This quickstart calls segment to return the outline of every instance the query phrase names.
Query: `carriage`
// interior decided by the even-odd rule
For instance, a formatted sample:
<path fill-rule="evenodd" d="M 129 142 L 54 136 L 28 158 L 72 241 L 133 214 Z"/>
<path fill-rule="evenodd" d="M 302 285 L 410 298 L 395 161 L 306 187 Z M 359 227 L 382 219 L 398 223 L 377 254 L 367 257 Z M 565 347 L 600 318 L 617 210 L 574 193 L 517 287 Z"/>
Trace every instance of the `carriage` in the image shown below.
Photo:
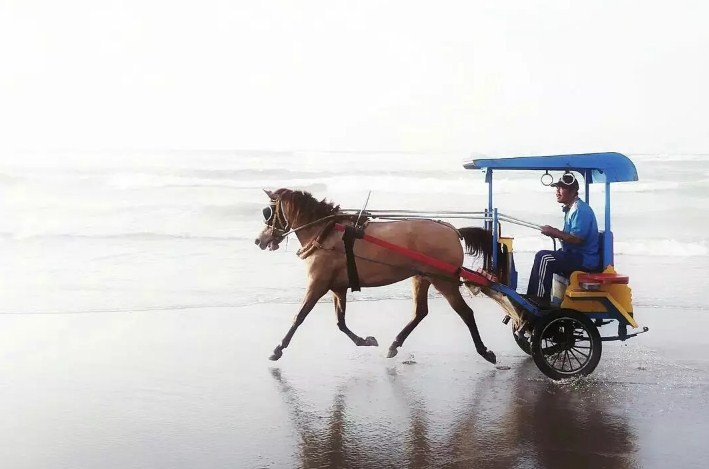
<path fill-rule="evenodd" d="M 647 326 L 640 329 L 635 319 L 628 276 L 618 273 L 615 269 L 611 220 L 611 183 L 639 180 L 636 169 L 630 158 L 618 153 L 592 153 L 585 154 L 489 159 L 477 159 L 465 164 L 464 168 L 483 170 L 488 187 L 488 205 L 485 211 L 486 225 L 492 230 L 494 242 L 499 248 L 494 250 L 491 271 L 501 272 L 500 281 L 492 284 L 491 288 L 506 295 L 522 313 L 526 320 L 513 329 L 513 337 L 524 352 L 531 355 L 539 369 L 553 380 L 591 373 L 600 361 L 603 341 L 623 341 L 647 331 Z M 501 236 L 500 228 L 503 222 L 538 228 L 533 224 L 502 214 L 493 204 L 493 175 L 497 172 L 516 170 L 543 171 L 542 183 L 547 186 L 554 180 L 548 171 L 576 172 L 581 175 L 585 184 L 585 202 L 590 202 L 590 185 L 596 183 L 604 184 L 604 229 L 598 233 L 601 263 L 596 271 L 575 271 L 567 278 L 555 279 L 555 290 L 550 303 L 533 301 L 516 292 L 517 276 L 513 256 L 513 239 Z M 601 337 L 599 327 L 611 323 L 617 324 L 616 334 Z M 505 316 L 505 323 L 509 322 L 511 316 Z M 629 332 L 629 327 L 638 331 Z"/>
<path fill-rule="evenodd" d="M 514 340 L 546 376 L 556 380 L 590 374 L 598 366 L 604 341 L 623 341 L 649 330 L 639 327 L 634 317 L 629 277 L 615 271 L 611 222 L 611 183 L 638 180 L 636 168 L 630 159 L 618 152 L 565 155 L 478 159 L 465 163 L 463 168 L 483 171 L 488 188 L 488 204 L 482 212 L 428 212 L 393 210 L 343 210 L 324 201 L 318 202 L 306 193 L 301 196 L 287 189 L 267 193 L 272 202 L 264 211 L 266 226 L 256 242 L 261 248 L 277 249 L 279 241 L 295 232 L 303 246 L 299 252 L 301 258 L 308 258 L 310 283 L 302 307 L 288 333 L 274 351 L 271 360 L 278 360 L 297 329 L 319 298 L 329 291 L 334 293 L 339 328 L 358 346 L 379 345 L 374 337 L 362 338 L 353 333 L 345 324 L 345 300 L 347 289 L 357 290 L 361 286 L 380 286 L 412 277 L 414 282 L 415 315 L 390 345 L 388 357 L 393 357 L 406 338 L 428 313 L 426 301 L 428 286 L 433 285 L 467 324 L 479 355 L 494 364 L 497 358 L 482 342 L 471 310 L 457 291 L 462 283 L 475 292 L 482 292 L 499 302 L 505 311 L 504 324 L 512 323 Z M 554 171 L 579 174 L 585 184 L 585 201 L 590 202 L 590 184 L 603 184 L 605 197 L 603 230 L 598 233 L 602 262 L 596 270 L 571 272 L 568 278 L 556 278 L 552 300 L 547 302 L 518 293 L 513 238 L 503 235 L 503 224 L 515 224 L 538 230 L 539 225 L 504 214 L 494 205 L 493 176 L 501 171 L 540 171 L 542 184 L 551 185 Z M 464 240 L 468 253 L 486 252 L 483 268 L 476 270 L 464 267 L 460 243 L 449 235 L 453 231 Z M 484 228 L 457 228 L 433 218 L 483 220 Z M 599 327 L 616 322 L 617 334 L 601 337 Z M 375 219 L 390 221 L 367 225 L 361 222 Z"/>

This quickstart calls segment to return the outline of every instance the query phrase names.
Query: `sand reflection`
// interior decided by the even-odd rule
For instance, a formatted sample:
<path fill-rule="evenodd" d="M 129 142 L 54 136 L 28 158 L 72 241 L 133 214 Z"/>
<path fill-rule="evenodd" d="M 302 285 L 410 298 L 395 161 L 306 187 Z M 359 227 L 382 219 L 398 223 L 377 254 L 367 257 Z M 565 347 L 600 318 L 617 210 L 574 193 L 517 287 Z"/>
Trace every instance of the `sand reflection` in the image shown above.
<path fill-rule="evenodd" d="M 613 413 L 613 400 L 606 396 L 602 383 L 592 382 L 560 385 L 541 378 L 531 361 L 523 360 L 512 370 L 473 376 L 461 382 L 460 376 L 450 376 L 452 384 L 426 382 L 410 372 L 412 368 L 399 365 L 388 368 L 383 379 L 363 382 L 355 376 L 338 385 L 327 409 L 319 411 L 307 402 L 307 389 L 295 389 L 278 367 L 271 370 L 299 439 L 299 467 L 407 467 L 412 469 L 437 467 L 494 468 L 638 468 L 636 437 L 631 426 L 622 412 Z M 357 405 L 348 406 L 348 401 L 362 401 L 363 397 L 383 406 L 374 416 Z"/>

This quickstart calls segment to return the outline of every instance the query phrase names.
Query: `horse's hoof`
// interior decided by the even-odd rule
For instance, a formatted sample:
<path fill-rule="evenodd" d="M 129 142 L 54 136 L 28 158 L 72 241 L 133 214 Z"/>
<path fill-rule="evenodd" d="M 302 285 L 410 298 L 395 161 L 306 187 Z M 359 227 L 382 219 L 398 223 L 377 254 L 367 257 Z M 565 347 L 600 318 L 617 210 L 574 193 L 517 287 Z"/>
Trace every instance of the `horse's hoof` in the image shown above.
<path fill-rule="evenodd" d="M 496 362 L 496 358 L 495 354 L 491 351 L 490 350 L 486 350 L 479 354 L 484 358 L 484 359 L 493 364 L 497 363 Z"/>
<path fill-rule="evenodd" d="M 398 352 L 399 351 L 395 348 L 390 348 L 387 355 L 387 358 L 392 358 L 396 356 Z"/>
<path fill-rule="evenodd" d="M 277 361 L 278 359 L 282 357 L 282 351 L 278 348 L 276 349 L 275 349 L 273 353 L 269 358 L 269 360 L 273 361 Z"/>
<path fill-rule="evenodd" d="M 365 346 L 377 346 L 379 345 L 378 342 L 375 337 L 369 336 L 365 338 L 364 343 Z"/>

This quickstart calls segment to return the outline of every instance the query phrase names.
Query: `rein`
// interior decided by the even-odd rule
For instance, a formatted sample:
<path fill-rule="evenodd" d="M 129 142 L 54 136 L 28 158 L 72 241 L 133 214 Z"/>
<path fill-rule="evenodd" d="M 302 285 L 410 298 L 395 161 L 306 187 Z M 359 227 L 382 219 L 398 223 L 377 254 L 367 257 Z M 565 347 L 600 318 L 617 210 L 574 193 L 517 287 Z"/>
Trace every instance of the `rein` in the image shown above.
<path fill-rule="evenodd" d="M 293 228 L 286 232 L 286 231 L 279 229 L 279 231 L 283 231 L 285 233 L 281 236 L 285 237 L 293 233 L 295 233 L 303 229 L 323 222 L 330 219 L 343 216 L 342 214 L 334 214 L 316 220 L 312 222 L 307 223 L 297 228 Z"/>

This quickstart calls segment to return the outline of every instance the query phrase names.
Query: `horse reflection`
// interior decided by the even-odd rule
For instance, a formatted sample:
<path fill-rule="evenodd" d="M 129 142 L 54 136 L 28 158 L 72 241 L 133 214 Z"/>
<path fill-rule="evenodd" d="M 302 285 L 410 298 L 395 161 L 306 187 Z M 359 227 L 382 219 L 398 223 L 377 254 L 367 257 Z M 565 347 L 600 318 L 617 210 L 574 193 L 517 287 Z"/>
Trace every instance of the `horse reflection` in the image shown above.
<path fill-rule="evenodd" d="M 300 400 L 299 394 L 282 375 L 280 369 L 271 369 L 271 373 L 278 384 L 279 388 L 289 409 L 293 423 L 296 427 L 300 438 L 300 451 L 301 463 L 299 467 L 307 468 L 326 467 L 346 468 L 361 466 L 357 461 L 365 460 L 371 463 L 371 467 L 385 467 L 389 466 L 385 455 L 375 454 L 360 446 L 357 440 L 351 437 L 347 423 L 348 419 L 346 403 L 346 386 L 339 386 L 333 399 L 333 403 L 325 420 L 325 428 L 321 428 L 323 420 L 316 415 L 305 410 L 305 403 Z"/>
<path fill-rule="evenodd" d="M 351 387 L 355 382 L 361 387 L 362 378 L 352 378 L 349 383 L 338 386 L 329 408 L 321 420 L 318 411 L 308 412 L 298 390 L 288 383 L 279 370 L 271 370 L 301 439 L 300 467 L 407 467 L 413 469 L 435 467 L 485 468 L 536 467 L 552 469 L 578 467 L 624 469 L 639 467 L 634 432 L 624 416 L 614 415 L 607 406 L 611 403 L 594 382 L 587 382 L 586 389 L 540 380 L 532 362 L 528 360 L 520 363 L 514 372 L 493 371 L 442 389 L 451 390 L 441 395 L 440 386 L 424 383 L 418 375 L 401 366 L 389 368 L 386 375 L 392 395 L 370 396 L 376 387 L 371 382 L 382 382 L 375 377 L 365 383 L 370 400 L 387 401 L 385 424 L 381 429 L 381 420 L 372 422 L 347 406 L 348 400 L 363 397 Z M 452 416 L 448 418 L 434 410 L 442 403 Z M 395 409 L 400 409 L 403 415 L 396 415 Z"/>

